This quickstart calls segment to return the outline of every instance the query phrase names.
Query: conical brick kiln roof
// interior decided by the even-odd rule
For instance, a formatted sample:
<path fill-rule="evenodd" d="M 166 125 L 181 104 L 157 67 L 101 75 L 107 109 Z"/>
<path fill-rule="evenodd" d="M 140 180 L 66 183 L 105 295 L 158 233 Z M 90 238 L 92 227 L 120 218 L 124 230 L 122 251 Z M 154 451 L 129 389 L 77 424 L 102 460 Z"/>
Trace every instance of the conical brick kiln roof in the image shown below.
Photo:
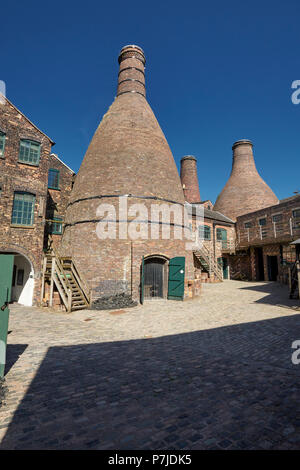
<path fill-rule="evenodd" d="M 278 204 L 278 200 L 276 196 L 267 184 L 266 184 L 257 171 L 254 160 L 251 141 L 243 139 L 234 143 L 233 148 L 233 158 L 232 169 L 230 177 L 222 191 L 219 195 L 214 206 L 214 210 L 222 213 L 235 221 L 236 217 L 254 211 L 273 205 Z"/>
<path fill-rule="evenodd" d="M 120 67 L 118 89 L 117 96 L 102 120 L 92 139 L 78 173 L 71 197 L 71 202 L 82 199 L 100 196 L 130 194 L 142 197 L 152 196 L 183 203 L 184 199 L 179 176 L 171 151 L 164 135 L 145 97 L 144 72 L 145 57 L 142 50 L 137 46 L 127 46 L 121 50 L 119 58 Z"/>

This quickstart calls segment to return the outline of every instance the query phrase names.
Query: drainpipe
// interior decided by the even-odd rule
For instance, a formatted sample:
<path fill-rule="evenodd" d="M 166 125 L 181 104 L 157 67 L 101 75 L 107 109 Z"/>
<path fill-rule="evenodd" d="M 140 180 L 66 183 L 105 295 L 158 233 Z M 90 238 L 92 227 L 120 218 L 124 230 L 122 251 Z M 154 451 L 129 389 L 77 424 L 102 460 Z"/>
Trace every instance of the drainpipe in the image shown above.
<path fill-rule="evenodd" d="M 215 234 L 216 230 L 216 227 L 217 223 L 213 222 L 213 246 L 214 260 L 216 263 L 216 232 Z"/>

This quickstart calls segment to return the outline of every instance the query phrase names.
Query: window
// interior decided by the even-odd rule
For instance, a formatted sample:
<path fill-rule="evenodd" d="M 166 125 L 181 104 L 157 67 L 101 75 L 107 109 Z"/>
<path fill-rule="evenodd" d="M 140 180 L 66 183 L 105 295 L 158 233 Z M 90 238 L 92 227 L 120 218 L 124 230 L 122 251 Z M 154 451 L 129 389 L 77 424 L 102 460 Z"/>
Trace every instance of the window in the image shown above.
<path fill-rule="evenodd" d="M 12 224 L 19 225 L 25 225 L 29 226 L 33 225 L 34 213 L 35 196 L 29 193 L 21 192 L 15 192 L 14 197 L 12 216 Z"/>
<path fill-rule="evenodd" d="M 24 269 L 18 269 L 17 274 L 17 284 L 18 286 L 22 286 L 24 281 Z"/>
<path fill-rule="evenodd" d="M 227 230 L 222 228 L 217 228 L 217 240 L 223 240 L 223 241 L 227 240 Z"/>
<path fill-rule="evenodd" d="M 198 228 L 199 232 L 199 235 L 200 239 L 209 240 L 211 240 L 211 230 L 210 226 L 204 225 L 200 225 Z"/>
<path fill-rule="evenodd" d="M 295 210 L 292 211 L 293 218 L 300 218 L 300 209 L 297 209 Z"/>
<path fill-rule="evenodd" d="M 0 158 L 4 156 L 5 142 L 5 137 L 6 137 L 5 133 L 4 133 L 0 131 Z"/>
<path fill-rule="evenodd" d="M 281 222 L 282 220 L 282 214 L 275 214 L 277 215 L 273 215 L 272 218 L 273 222 Z"/>
<path fill-rule="evenodd" d="M 294 263 L 296 260 L 296 252 L 295 245 L 281 245 L 280 248 L 280 252 L 281 264 L 286 265 Z"/>
<path fill-rule="evenodd" d="M 216 232 L 217 238 L 217 240 L 222 242 L 222 249 L 227 249 L 227 230 L 222 228 L 217 228 Z"/>
<path fill-rule="evenodd" d="M 265 226 L 267 221 L 266 222 L 266 218 L 263 218 L 259 219 L 259 225 L 261 226 Z"/>
<path fill-rule="evenodd" d="M 54 169 L 50 169 L 48 175 L 48 188 L 53 189 L 59 189 L 59 170 Z"/>
<path fill-rule="evenodd" d="M 40 144 L 37 142 L 32 141 L 24 139 L 20 141 L 19 161 L 25 163 L 32 165 L 38 166 L 39 162 L 40 154 Z"/>
<path fill-rule="evenodd" d="M 49 221 L 49 233 L 54 234 L 61 235 L 62 233 L 62 218 L 58 217 L 56 217 L 52 219 L 54 220 Z"/>
<path fill-rule="evenodd" d="M 247 222 L 244 224 L 245 228 L 251 228 L 252 227 L 252 223 L 251 222 Z"/>

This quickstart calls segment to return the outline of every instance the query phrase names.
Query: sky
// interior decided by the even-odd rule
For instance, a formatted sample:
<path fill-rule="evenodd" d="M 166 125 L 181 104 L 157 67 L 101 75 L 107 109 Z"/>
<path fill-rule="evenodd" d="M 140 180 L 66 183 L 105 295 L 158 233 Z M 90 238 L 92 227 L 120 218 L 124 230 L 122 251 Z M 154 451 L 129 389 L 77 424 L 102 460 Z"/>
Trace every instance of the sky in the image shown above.
<path fill-rule="evenodd" d="M 299 132 L 300 105 L 292 102 L 292 82 L 300 79 L 300 61 L 299 46 L 300 2 L 296 0 L 208 1 L 197 0 L 105 1 L 86 0 L 82 2 L 57 0 L 39 2 L 29 1 L 6 2 L 1 5 L 1 55 L 0 80 L 5 81 L 7 97 L 31 120 L 57 144 L 52 148 L 74 171 L 78 170 L 93 134 L 116 94 L 119 50 L 126 44 L 136 44 L 143 48 L 146 56 L 146 80 L 147 98 L 168 141 L 178 167 L 182 156 L 191 154 L 197 157 L 199 183 L 202 200 L 215 200 L 230 175 L 233 142 L 245 138 L 253 141 L 256 165 L 261 175 L 280 199 L 291 195 L 300 188 L 299 174 L 300 138 Z"/>

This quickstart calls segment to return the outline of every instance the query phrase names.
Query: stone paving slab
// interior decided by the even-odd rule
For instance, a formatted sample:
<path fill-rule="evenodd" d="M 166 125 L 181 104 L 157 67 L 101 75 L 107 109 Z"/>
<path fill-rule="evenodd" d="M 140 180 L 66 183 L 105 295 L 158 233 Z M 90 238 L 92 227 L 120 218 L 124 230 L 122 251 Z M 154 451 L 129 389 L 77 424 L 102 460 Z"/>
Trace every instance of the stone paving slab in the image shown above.
<path fill-rule="evenodd" d="M 120 315 L 112 315 L 107 311 L 81 311 L 70 314 L 54 313 L 41 309 L 12 306 L 9 327 L 6 383 L 9 389 L 4 405 L 0 410 L 0 449 L 296 449 L 300 447 L 299 377 L 300 367 L 291 363 L 291 344 L 296 339 L 300 339 L 299 300 L 289 300 L 286 288 L 274 283 L 251 283 L 228 281 L 221 284 L 204 285 L 203 297 L 192 302 L 155 301 L 127 310 Z"/>

